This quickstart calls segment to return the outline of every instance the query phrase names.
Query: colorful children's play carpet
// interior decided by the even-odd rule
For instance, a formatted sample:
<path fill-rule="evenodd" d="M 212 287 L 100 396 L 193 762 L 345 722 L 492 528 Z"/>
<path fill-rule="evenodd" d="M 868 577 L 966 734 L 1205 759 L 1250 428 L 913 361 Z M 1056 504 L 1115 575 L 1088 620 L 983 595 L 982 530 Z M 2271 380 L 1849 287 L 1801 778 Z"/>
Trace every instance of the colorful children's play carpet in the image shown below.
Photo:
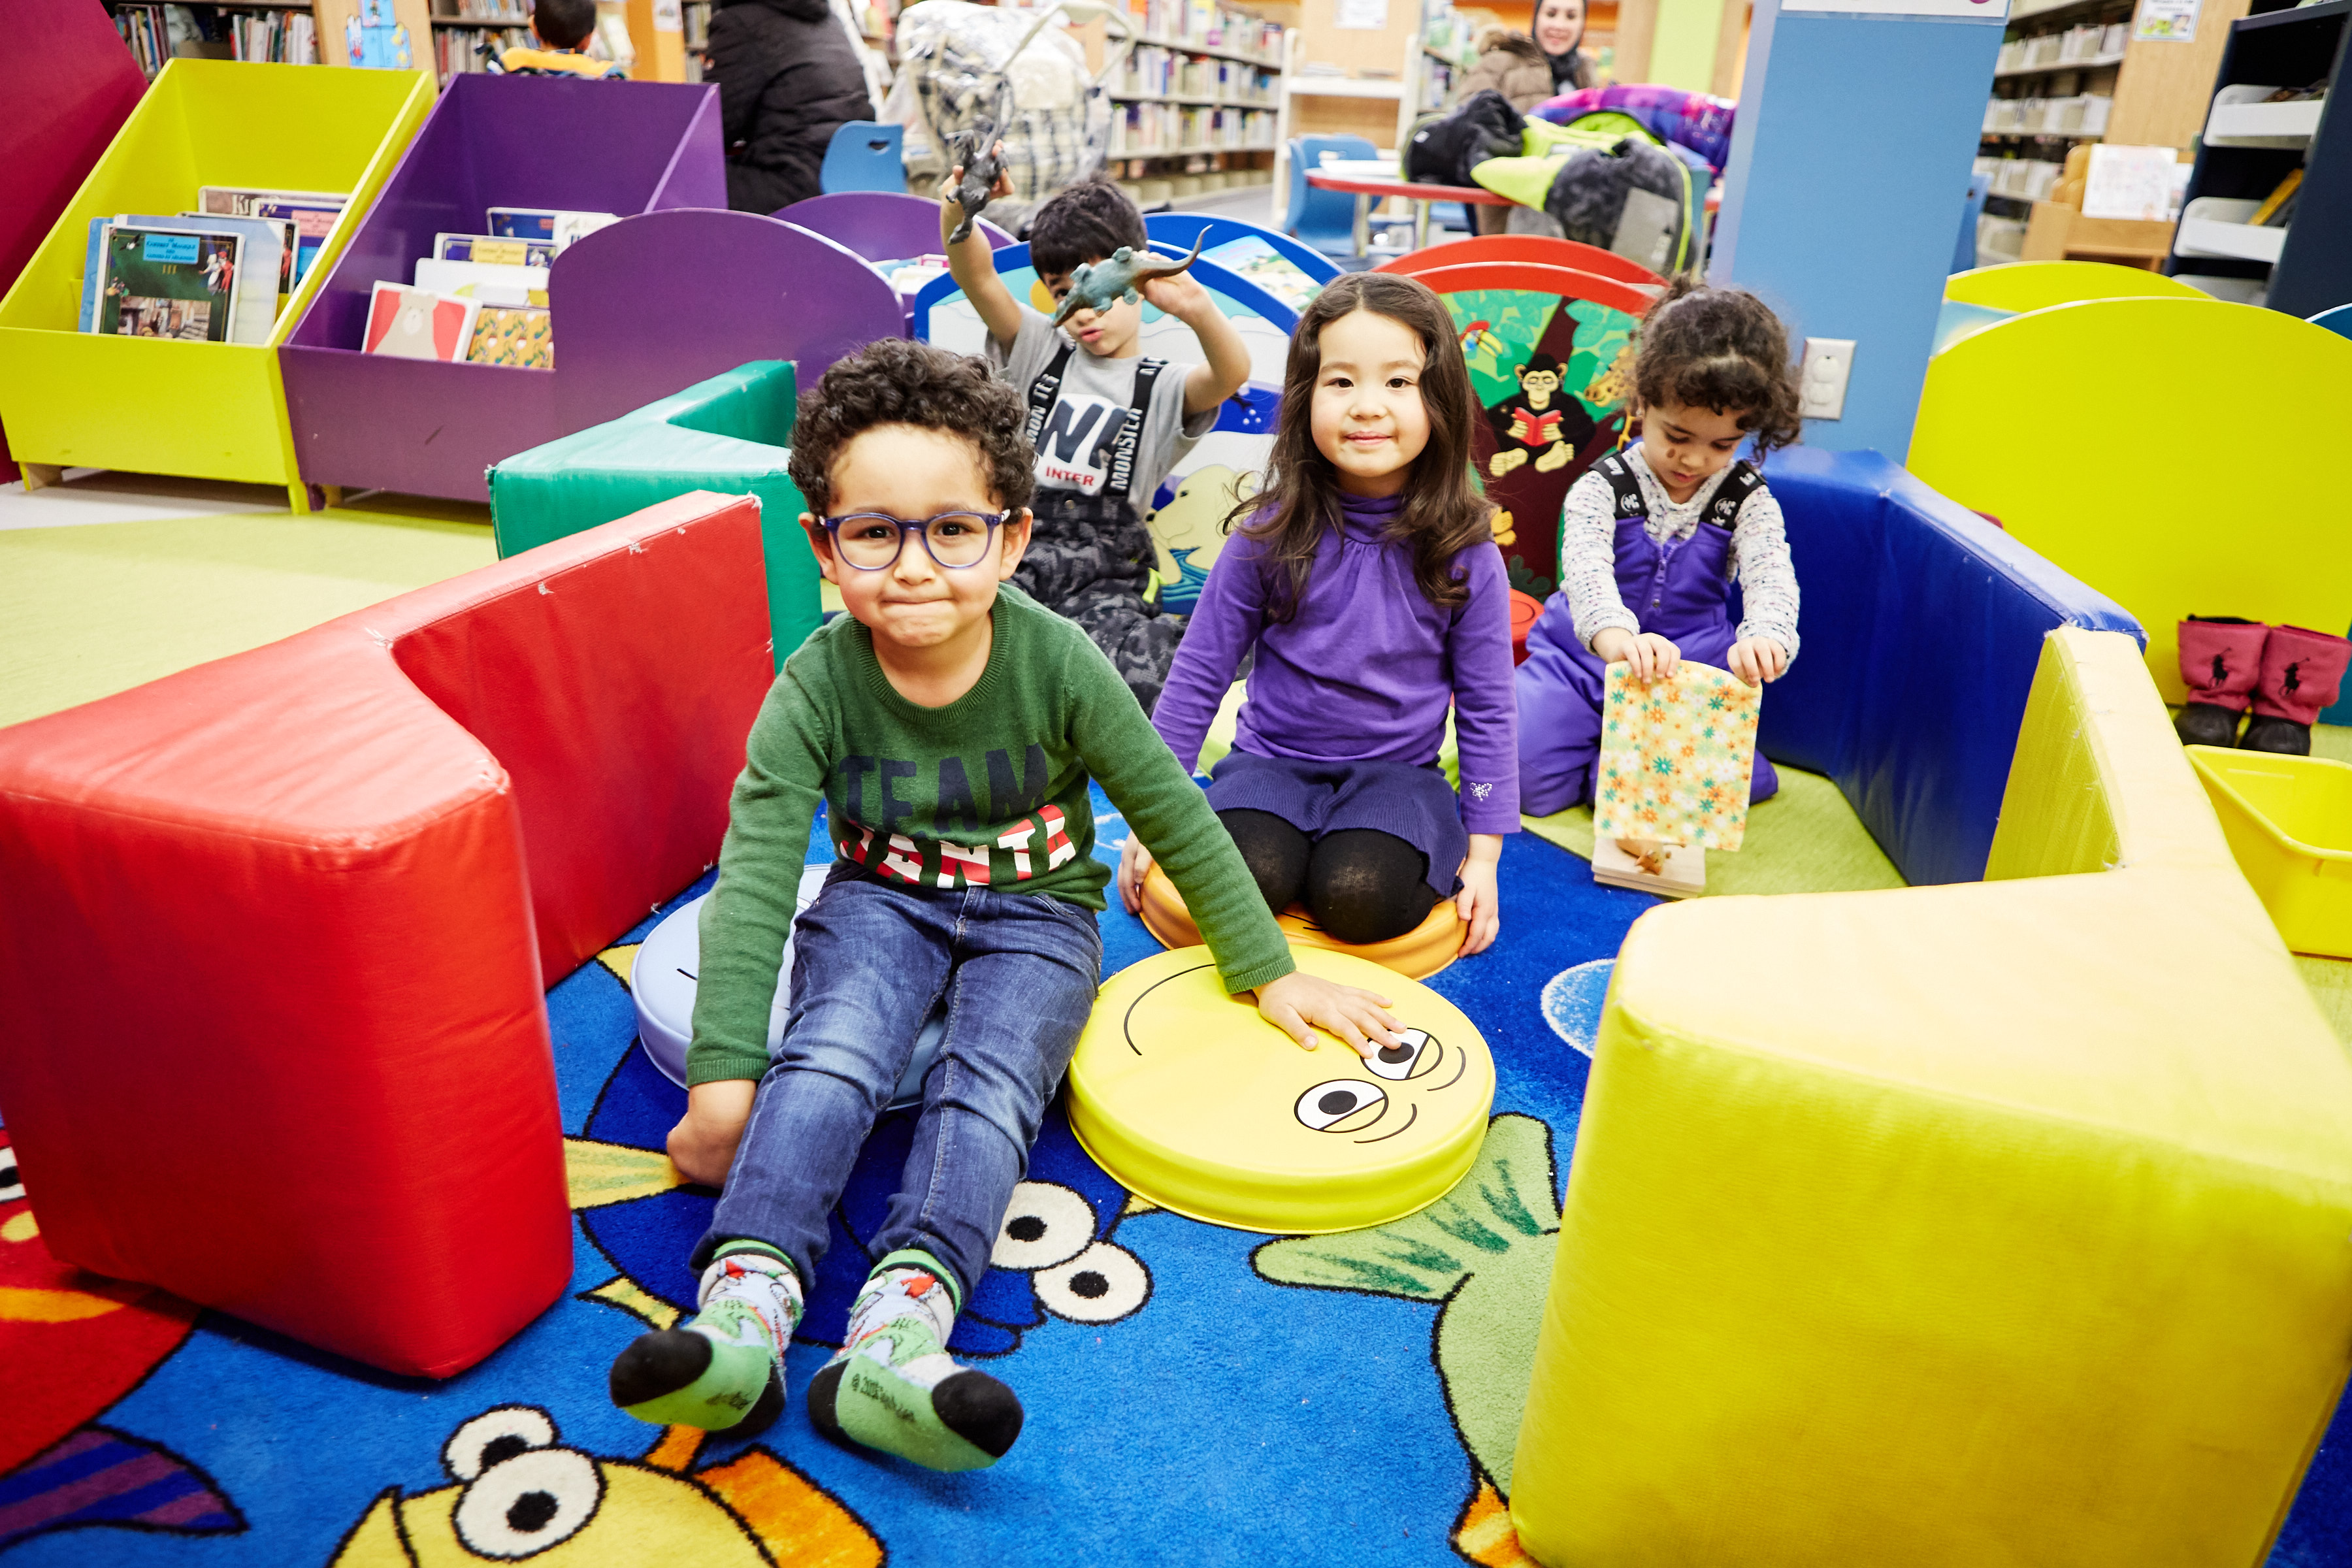
<path fill-rule="evenodd" d="M 607 1364 L 646 1324 L 674 1321 L 693 1287 L 683 1260 L 713 1204 L 709 1191 L 677 1186 L 661 1143 L 684 1099 L 637 1049 L 627 978 L 646 923 L 550 993 L 577 1222 L 572 1291 L 489 1361 L 447 1384 L 393 1379 L 152 1291 L 61 1270 L 48 1259 L 11 1161 L 0 1166 L 0 1551 L 13 1563 L 148 1563 L 239 1568 L 466 1563 L 924 1565 L 1522 1562 L 1505 1514 L 1517 1426 L 1610 955 L 1651 898 L 1594 886 L 1582 859 L 1531 833 L 1511 838 L 1502 861 L 1503 940 L 1431 982 L 1474 1019 L 1491 1046 L 1501 1081 L 1486 1144 L 1473 1173 L 1434 1207 L 1371 1232 L 1274 1239 L 1212 1227 L 1130 1199 L 1081 1152 L 1058 1111 L 1048 1121 L 992 1272 L 957 1328 L 953 1347 L 1014 1385 L 1029 1410 L 1020 1444 L 995 1469 L 950 1477 L 831 1444 L 810 1426 L 802 1393 L 837 1333 L 910 1131 L 903 1114 L 879 1128 L 839 1209 L 780 1423 L 751 1444 L 636 1425 L 606 1403 Z M 2352 1564 L 2352 1422 L 2339 1416 L 2284 1529 L 2273 1565 Z M 1105 916 L 1108 970 L 1158 951 L 1134 919 Z M 1106 811 L 1104 858 L 1125 828 Z M 1767 807 L 1753 842 L 1770 846 Z"/>

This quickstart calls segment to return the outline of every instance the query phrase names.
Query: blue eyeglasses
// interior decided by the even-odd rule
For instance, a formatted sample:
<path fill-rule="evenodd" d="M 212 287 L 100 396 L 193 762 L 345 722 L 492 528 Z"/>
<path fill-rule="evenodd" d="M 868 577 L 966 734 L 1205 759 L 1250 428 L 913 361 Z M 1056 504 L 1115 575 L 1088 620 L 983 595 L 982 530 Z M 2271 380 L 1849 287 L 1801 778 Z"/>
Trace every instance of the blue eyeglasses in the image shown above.
<path fill-rule="evenodd" d="M 904 520 L 881 512 L 859 512 L 820 520 L 833 539 L 837 557 L 854 568 L 867 571 L 887 569 L 899 559 L 905 533 L 911 531 L 919 537 L 934 563 L 950 570 L 976 565 L 986 556 L 992 533 L 1013 514 L 1009 509 L 993 514 L 961 510 L 947 511 L 925 520 Z"/>

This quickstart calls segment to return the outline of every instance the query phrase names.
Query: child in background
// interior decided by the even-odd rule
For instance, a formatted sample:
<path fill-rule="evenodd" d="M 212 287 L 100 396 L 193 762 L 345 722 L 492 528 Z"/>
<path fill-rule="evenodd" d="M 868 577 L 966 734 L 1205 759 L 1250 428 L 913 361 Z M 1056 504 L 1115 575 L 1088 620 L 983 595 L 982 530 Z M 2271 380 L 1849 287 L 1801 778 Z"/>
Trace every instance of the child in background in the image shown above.
<path fill-rule="evenodd" d="M 1291 344 L 1277 431 L 1265 488 L 1233 514 L 1248 514 L 1213 565 L 1155 715 L 1155 728 L 1189 770 L 1243 655 L 1255 652 L 1233 751 L 1213 770 L 1208 795 L 1272 910 L 1301 900 L 1319 924 L 1344 942 L 1362 945 L 1404 934 L 1446 897 L 1468 923 L 1462 952 L 1483 952 L 1499 929 L 1496 868 L 1503 836 L 1519 828 L 1507 578 L 1485 502 L 1468 477 L 1470 422 L 1477 407 L 1450 316 L 1436 294 L 1410 277 L 1355 272 L 1326 285 L 1306 310 Z M 1131 838 L 1121 858 L 1120 889 L 1128 909 L 1138 910 L 1148 850 Z M 1460 747 L 1459 800 L 1438 766 L 1450 700 Z"/>
<path fill-rule="evenodd" d="M 624 80 L 626 75 L 615 62 L 593 59 L 583 51 L 594 30 L 596 16 L 595 0 L 534 0 L 530 22 L 536 47 L 518 46 L 506 49 L 492 65 L 497 74 L 568 76 L 592 79 Z"/>
<path fill-rule="evenodd" d="M 1597 463 L 1571 487 L 1563 507 L 1561 583 L 1529 637 L 1516 679 L 1519 729 L 1519 795 L 1523 810 L 1542 816 L 1592 800 L 1606 665 L 1626 661 L 1641 683 L 1669 677 L 1683 657 L 1727 669 L 1753 687 L 1780 678 L 1798 652 L 1799 593 L 1779 508 L 1756 465 L 1734 458 L 1743 440 L 1753 440 L 1758 458 L 1799 438 L 1800 392 L 1783 323 L 1753 294 L 1677 279 L 1643 318 L 1633 375 L 1642 439 Z M 1778 776 L 1759 752 L 1751 779 L 1751 803 L 1775 794 Z M 1734 581 L 1742 588 L 1744 618 L 1734 627 L 1727 600 Z M 1624 839 L 1620 847 L 1648 865 L 1655 846 Z"/>
<path fill-rule="evenodd" d="M 1204 288 L 1187 274 L 1146 281 L 1138 290 L 1150 303 L 1192 329 L 1206 360 L 1190 366 L 1141 357 L 1141 305 L 1121 300 L 1100 312 L 1081 308 L 1062 329 L 1011 294 L 995 271 L 992 250 L 977 227 L 961 244 L 948 242 L 961 211 L 946 199 L 963 174 L 958 166 L 941 189 L 941 244 L 953 276 L 989 331 L 988 359 L 1024 397 L 1028 437 L 1037 451 L 1034 536 L 1014 582 L 1045 606 L 1078 622 L 1111 661 L 1148 713 L 1158 699 L 1184 623 L 1144 599 L 1156 555 L 1141 513 L 1175 463 L 1213 426 L 1219 405 L 1241 388 L 1250 368 L 1246 346 Z M 1150 242 L 1139 210 L 1115 184 L 1099 177 L 1071 185 L 1045 204 L 1032 220 L 1029 245 L 1037 276 L 1056 301 L 1067 295 L 1077 266 L 1103 261 L 1122 246 L 1143 253 Z M 1011 195 L 1010 181 L 1001 174 L 994 194 Z"/>
<path fill-rule="evenodd" d="M 817 514 L 800 520 L 848 612 L 814 632 L 783 666 L 751 730 L 713 892 L 703 910 L 687 1111 L 667 1143 L 684 1175 L 724 1189 L 691 1265 L 701 1271 L 698 1316 L 678 1329 L 641 1335 L 613 1363 L 611 1398 L 640 1419 L 751 1434 L 782 1409 L 782 1363 L 853 1162 L 910 1057 L 919 1026 L 943 1004 L 948 1023 L 898 1193 L 872 1245 L 876 1260 L 835 1355 L 809 1386 L 811 1419 L 826 1433 L 950 1471 L 990 1466 L 1012 1446 L 1023 1421 L 1020 1401 L 997 1379 L 954 1364 L 944 1351 L 959 1308 L 980 1285 L 1013 1187 L 1095 999 L 1102 952 L 1095 917 L 1109 871 L 1091 855 L 1090 777 L 1166 857 L 1230 992 L 1255 989 L 1258 1011 L 1305 1045 L 1318 1026 L 1362 1053 L 1398 1043 L 1382 999 L 1299 973 L 1233 847 L 1102 656 L 1078 629 L 1007 585 L 1026 542 L 1033 453 L 1019 435 L 1020 401 L 977 361 L 904 340 L 883 340 L 833 365 L 801 402 L 791 472 Z M 772 1062 L 764 1039 L 813 818 L 822 798 L 839 859 L 798 925 L 788 1024 Z"/>

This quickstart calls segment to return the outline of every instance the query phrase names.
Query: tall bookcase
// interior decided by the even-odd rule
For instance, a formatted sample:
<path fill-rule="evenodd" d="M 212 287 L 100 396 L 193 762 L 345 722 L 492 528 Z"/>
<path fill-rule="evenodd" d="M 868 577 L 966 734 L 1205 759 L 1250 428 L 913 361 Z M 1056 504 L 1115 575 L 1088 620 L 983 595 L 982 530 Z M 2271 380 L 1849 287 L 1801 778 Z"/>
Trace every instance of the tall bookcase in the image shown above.
<path fill-rule="evenodd" d="M 1142 205 L 1149 205 L 1270 183 L 1284 78 L 1283 29 L 1252 10 L 1202 0 L 1129 0 L 1126 19 L 1136 35 L 1112 78 L 1109 169 Z"/>
<path fill-rule="evenodd" d="M 2134 0 L 2021 0 L 2013 8 L 1987 104 L 1978 168 L 1992 178 L 1979 262 L 2018 258 L 2030 218 L 2038 215 L 2046 226 L 2063 215 L 2042 211 L 2072 148 L 2103 140 L 2123 144 L 2190 148 L 2203 120 L 2205 86 L 2220 59 L 2232 22 L 2246 12 L 2248 0 L 2204 0 L 2188 39 L 2136 37 Z M 2167 241 L 2155 232 L 2101 258 L 2152 264 L 2161 258 Z"/>
<path fill-rule="evenodd" d="M 2167 271 L 2178 275 L 2232 279 L 2273 310 L 2305 317 L 2352 300 L 2352 110 L 2331 107 L 2351 34 L 2352 0 L 2294 6 L 2285 0 L 2255 0 L 2253 13 L 2233 24 L 2214 79 L 2209 113 Z M 2282 180 L 2300 169 L 2290 220 L 2283 226 L 2254 226 L 2247 221 Z M 2329 84 L 2324 97 L 2265 102 L 2274 89 L 2300 89 Z"/>

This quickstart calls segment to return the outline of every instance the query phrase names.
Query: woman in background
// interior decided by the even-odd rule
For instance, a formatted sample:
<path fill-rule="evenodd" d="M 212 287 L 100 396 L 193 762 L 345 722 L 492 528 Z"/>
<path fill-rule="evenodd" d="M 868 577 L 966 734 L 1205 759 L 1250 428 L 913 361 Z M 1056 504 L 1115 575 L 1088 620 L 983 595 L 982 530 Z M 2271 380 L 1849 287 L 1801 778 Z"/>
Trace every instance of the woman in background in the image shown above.
<path fill-rule="evenodd" d="M 1480 56 L 1460 88 L 1457 102 L 1489 88 L 1499 92 L 1521 113 L 1559 94 L 1595 85 L 1593 64 L 1580 47 L 1586 29 L 1585 0 L 1536 0 L 1531 36 L 1493 27 L 1479 37 Z M 1502 232 L 1510 209 L 1479 205 L 1472 209 L 1480 233 Z"/>
<path fill-rule="evenodd" d="M 709 25 L 707 79 L 719 85 L 730 207 L 764 214 L 820 193 L 819 172 L 833 134 L 844 122 L 873 116 L 865 71 L 840 20 L 824 0 L 719 0 Z"/>

